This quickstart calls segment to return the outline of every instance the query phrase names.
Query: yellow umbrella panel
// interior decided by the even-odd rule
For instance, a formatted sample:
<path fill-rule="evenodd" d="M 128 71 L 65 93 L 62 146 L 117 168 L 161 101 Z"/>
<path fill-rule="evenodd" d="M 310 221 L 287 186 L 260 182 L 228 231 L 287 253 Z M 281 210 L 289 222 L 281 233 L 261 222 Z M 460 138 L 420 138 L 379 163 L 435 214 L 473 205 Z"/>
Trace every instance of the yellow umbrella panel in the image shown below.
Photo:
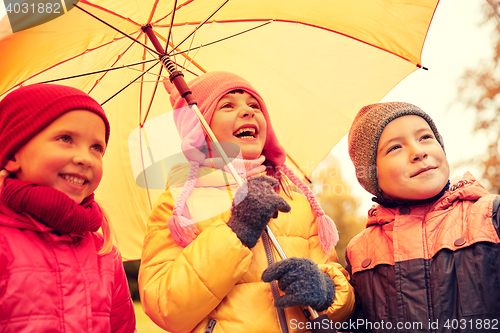
<path fill-rule="evenodd" d="M 102 104 L 111 122 L 111 139 L 105 158 L 105 175 L 95 195 L 109 214 L 118 238 L 118 244 L 125 260 L 139 258 L 146 221 L 153 203 L 165 187 L 166 159 L 180 152 L 178 134 L 170 127 L 169 115 L 171 108 L 166 90 L 156 82 L 165 79 L 157 54 L 142 29 L 148 23 L 164 46 L 171 36 L 167 52 L 183 72 L 187 81 L 204 72 L 220 70 L 234 72 L 252 83 L 267 103 L 273 125 L 281 143 L 300 168 L 308 175 L 346 133 L 356 112 L 364 105 L 377 102 L 400 81 L 419 67 L 422 48 L 438 0 L 329 0 L 317 1 L 267 0 L 191 1 L 178 2 L 172 24 L 174 1 L 82 0 L 76 5 L 116 28 L 111 28 L 78 8 L 42 25 L 6 36 L 0 40 L 0 94 L 4 95 L 18 86 L 76 75 L 77 77 L 56 82 L 83 89 Z M 128 85 L 123 91 L 108 101 L 110 97 Z M 135 42 L 131 38 L 138 40 L 147 47 Z"/>

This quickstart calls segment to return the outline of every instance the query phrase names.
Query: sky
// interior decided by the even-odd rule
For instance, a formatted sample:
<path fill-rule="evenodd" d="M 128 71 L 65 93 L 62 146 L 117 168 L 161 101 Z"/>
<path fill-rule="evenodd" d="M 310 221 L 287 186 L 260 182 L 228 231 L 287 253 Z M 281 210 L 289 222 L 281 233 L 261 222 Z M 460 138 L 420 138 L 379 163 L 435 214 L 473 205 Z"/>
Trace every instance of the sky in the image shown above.
<path fill-rule="evenodd" d="M 459 162 L 484 152 L 485 138 L 473 133 L 474 112 L 470 111 L 465 111 L 463 106 L 455 102 L 458 95 L 458 83 L 459 79 L 467 68 L 474 68 L 480 60 L 489 58 L 491 54 L 491 26 L 479 26 L 482 20 L 481 5 L 485 2 L 481 0 L 441 0 L 438 6 L 429 30 L 424 46 L 422 56 L 422 65 L 428 68 L 427 72 L 421 68 L 408 76 L 386 95 L 382 101 L 401 101 L 413 103 L 428 113 L 433 119 L 444 140 L 447 155 L 451 168 L 451 179 L 459 177 L 466 171 L 470 171 L 479 179 L 480 169 L 477 165 L 468 165 L 456 166 Z M 358 211 L 359 215 L 364 215 L 372 205 L 371 196 L 357 183 L 352 165 L 347 152 L 347 137 L 343 138 L 330 153 L 337 158 L 342 176 L 347 183 L 347 191 L 357 198 L 360 204 Z M 0 1 L 0 18 L 5 15 L 4 1 Z"/>
<path fill-rule="evenodd" d="M 412 103 L 420 107 L 432 117 L 439 131 L 443 138 L 447 157 L 451 168 L 451 179 L 462 176 L 466 171 L 470 171 L 474 176 L 480 180 L 480 168 L 476 165 L 467 165 L 457 166 L 458 163 L 485 151 L 485 138 L 473 132 L 474 115 L 473 111 L 466 111 L 464 106 L 456 102 L 458 95 L 458 83 L 466 68 L 475 68 L 481 59 L 488 59 L 492 53 L 491 32 L 491 26 L 481 25 L 482 19 L 481 5 L 485 2 L 480 0 L 441 0 L 438 6 L 429 30 L 424 46 L 422 56 L 422 65 L 428 68 L 427 71 L 420 69 L 410 75 L 401 82 L 384 97 L 382 101 L 400 101 Z M 331 153 L 339 161 L 342 178 L 349 184 L 347 189 L 359 202 L 358 215 L 364 215 L 372 205 L 372 195 L 365 191 L 357 182 L 354 171 L 347 150 L 347 137 L 344 137 L 334 148 Z"/>

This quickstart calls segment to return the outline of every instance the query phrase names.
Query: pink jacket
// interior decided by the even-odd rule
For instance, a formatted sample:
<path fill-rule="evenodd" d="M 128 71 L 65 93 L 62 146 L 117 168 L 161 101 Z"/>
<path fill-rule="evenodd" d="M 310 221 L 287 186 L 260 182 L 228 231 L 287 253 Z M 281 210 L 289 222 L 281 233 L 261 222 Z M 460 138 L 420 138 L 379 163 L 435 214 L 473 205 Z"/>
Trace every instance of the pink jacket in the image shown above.
<path fill-rule="evenodd" d="M 0 331 L 5 333 L 34 332 L 64 332 L 69 333 L 100 332 L 117 332 L 124 333 L 135 332 L 135 319 L 134 310 L 120 256 L 118 251 L 101 256 L 96 253 L 104 241 L 98 233 L 88 233 L 83 236 L 58 234 L 48 227 L 25 215 L 17 214 L 0 203 Z"/>

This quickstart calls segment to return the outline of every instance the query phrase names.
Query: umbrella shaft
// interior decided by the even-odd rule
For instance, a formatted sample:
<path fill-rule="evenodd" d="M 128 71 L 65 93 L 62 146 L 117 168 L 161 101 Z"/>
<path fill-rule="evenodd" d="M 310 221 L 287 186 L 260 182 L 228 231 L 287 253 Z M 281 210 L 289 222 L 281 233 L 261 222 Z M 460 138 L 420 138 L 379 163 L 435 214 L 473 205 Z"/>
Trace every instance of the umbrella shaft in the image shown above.
<path fill-rule="evenodd" d="M 157 52 L 161 55 L 165 53 L 165 51 L 163 47 L 161 45 L 153 30 L 152 31 L 152 27 L 149 23 L 141 28 L 145 34 L 146 34 L 152 43 Z"/>
<path fill-rule="evenodd" d="M 283 260 L 287 259 L 287 257 L 268 225 L 265 230 L 268 235 L 268 236 L 276 250 L 281 260 Z M 310 313 L 312 318 L 315 319 L 319 317 L 318 313 L 313 309 L 310 306 L 306 308 L 308 309 Z"/>
<path fill-rule="evenodd" d="M 271 230 L 269 226 L 266 226 L 265 232 L 266 231 L 279 256 L 281 260 L 287 259 L 287 257 Z"/>

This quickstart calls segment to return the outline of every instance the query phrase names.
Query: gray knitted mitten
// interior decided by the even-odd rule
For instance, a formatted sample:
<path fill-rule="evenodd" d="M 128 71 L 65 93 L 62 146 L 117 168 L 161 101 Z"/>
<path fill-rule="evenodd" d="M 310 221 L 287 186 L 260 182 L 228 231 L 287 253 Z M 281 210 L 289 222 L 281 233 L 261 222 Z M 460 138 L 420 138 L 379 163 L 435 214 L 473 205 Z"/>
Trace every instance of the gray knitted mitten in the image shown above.
<path fill-rule="evenodd" d="M 307 258 L 300 258 L 292 257 L 272 264 L 262 273 L 262 280 L 265 282 L 270 282 L 278 279 L 278 288 L 286 294 L 275 299 L 275 307 L 310 306 L 317 311 L 324 311 L 331 305 L 335 297 L 335 285 L 330 276 L 320 270 L 317 264 Z"/>
<path fill-rule="evenodd" d="M 278 211 L 285 212 L 289 212 L 291 208 L 284 198 L 278 195 L 273 189 L 278 183 L 274 178 L 267 176 L 250 177 L 245 184 L 239 188 L 235 195 L 234 202 L 239 203 L 231 209 L 231 216 L 228 222 L 228 226 L 233 230 L 244 245 L 250 248 L 254 247 L 271 218 L 276 218 L 278 215 Z"/>

